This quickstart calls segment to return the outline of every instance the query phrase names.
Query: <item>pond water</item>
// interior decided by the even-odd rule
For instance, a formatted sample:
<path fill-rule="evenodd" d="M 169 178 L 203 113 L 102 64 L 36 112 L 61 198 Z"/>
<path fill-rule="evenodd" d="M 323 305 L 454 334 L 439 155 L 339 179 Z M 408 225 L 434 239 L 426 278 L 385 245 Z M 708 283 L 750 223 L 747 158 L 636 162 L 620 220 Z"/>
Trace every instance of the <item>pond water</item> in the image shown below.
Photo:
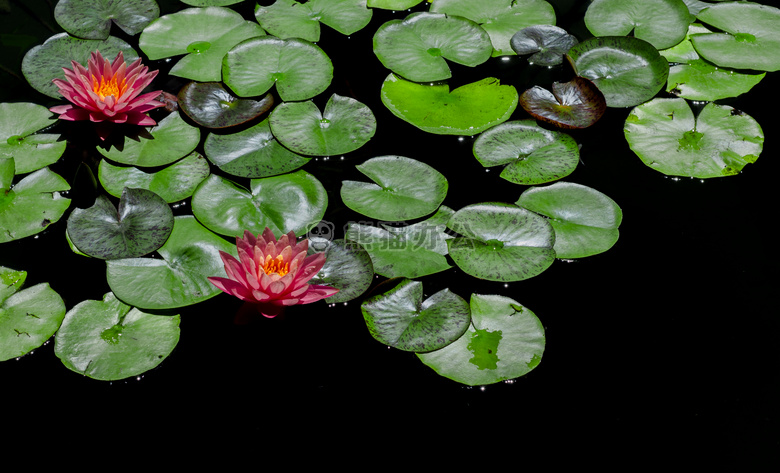
<path fill-rule="evenodd" d="M 722 101 L 756 118 L 767 136 L 762 157 L 735 177 L 705 180 L 667 177 L 645 166 L 629 149 L 621 131 L 628 109 L 610 109 L 594 127 L 570 133 L 581 146 L 581 163 L 566 179 L 604 192 L 621 206 L 624 217 L 618 243 L 604 254 L 575 261 L 558 261 L 536 278 L 508 284 L 477 280 L 454 269 L 421 279 L 426 296 L 446 287 L 467 299 L 471 293 L 505 295 L 533 310 L 545 327 L 547 344 L 541 364 L 526 377 L 485 387 L 467 387 L 439 376 L 410 353 L 388 348 L 370 337 L 361 315 L 360 299 L 342 304 L 318 303 L 290 308 L 284 317 L 233 323 L 241 302 L 224 294 L 182 311 L 181 338 L 175 350 L 158 368 L 133 379 L 105 383 L 84 378 L 66 369 L 53 353 L 53 340 L 23 358 L 0 363 L 0 384 L 7 395 L 6 408 L 31 413 L 29 418 L 99 421 L 107 409 L 141 422 L 153 432 L 180 433 L 206 428 L 263 436 L 277 429 L 278 415 L 302 428 L 327 431 L 332 422 L 345 423 L 357 416 L 370 425 L 403 425 L 405 432 L 427 432 L 430 425 L 478 420 L 509 424 L 537 445 L 602 442 L 641 453 L 649 449 L 684 450 L 688 458 L 706 455 L 727 462 L 747 459 L 759 463 L 779 445 L 780 325 L 775 304 L 778 266 L 775 231 L 770 228 L 777 212 L 774 176 L 779 172 L 775 109 L 769 106 L 780 82 L 772 72 L 746 96 Z M 326 220 L 333 223 L 339 239 L 347 222 L 368 220 L 343 206 L 337 192 L 341 179 L 363 180 L 353 166 L 377 155 L 402 155 L 438 168 L 450 182 L 445 204 L 454 210 L 475 202 L 514 202 L 525 188 L 500 179 L 496 170 L 483 168 L 472 155 L 473 138 L 427 134 L 393 116 L 379 101 L 379 89 L 388 72 L 371 52 L 371 37 L 379 24 L 408 14 L 376 11 L 370 25 L 347 38 L 325 27 L 319 44 L 335 64 L 332 87 L 314 100 L 321 108 L 333 91 L 368 104 L 377 118 L 377 133 L 367 145 L 349 155 L 315 159 L 303 168 L 321 180 L 330 194 Z M 28 270 L 27 286 L 48 281 L 70 307 L 85 299 L 100 299 L 108 290 L 103 262 L 73 255 L 63 237 L 65 218 L 40 235 L 0 246 L 0 265 Z M 493 75 L 523 91 L 532 84 L 547 85 L 565 72 L 528 66 L 524 58 L 495 59 L 475 70 L 458 66 L 452 74 L 457 85 Z M 81 151 L 72 148 L 55 168 L 70 180 Z M 23 414 L 16 421 L 16 431 L 42 428 Z M 185 82 L 163 85 L 172 94 Z M 528 118 L 519 106 L 512 119 Z M 190 213 L 186 201 L 176 212 Z"/>

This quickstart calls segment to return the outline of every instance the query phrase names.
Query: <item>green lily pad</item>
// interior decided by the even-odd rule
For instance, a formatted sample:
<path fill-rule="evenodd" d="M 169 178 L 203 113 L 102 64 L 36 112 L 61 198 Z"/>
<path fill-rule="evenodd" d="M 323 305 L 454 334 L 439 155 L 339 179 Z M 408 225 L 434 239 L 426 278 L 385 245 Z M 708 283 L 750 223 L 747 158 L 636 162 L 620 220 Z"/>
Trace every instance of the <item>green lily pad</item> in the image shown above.
<path fill-rule="evenodd" d="M 460 87 L 450 92 L 448 84 L 420 84 L 402 79 L 391 73 L 382 85 L 381 98 L 386 107 L 399 118 L 427 132 L 438 134 L 461 135 L 472 136 L 508 120 L 518 105 L 518 92 L 512 85 L 501 85 L 498 79 L 487 78 Z"/>
<path fill-rule="evenodd" d="M 397 11 L 406 10 L 411 8 L 417 5 L 424 0 L 367 0 L 367 7 L 374 8 Z"/>
<path fill-rule="evenodd" d="M 244 0 L 179 0 L 183 3 L 189 5 L 198 7 L 219 6 L 225 6 L 234 4 L 239 3 Z"/>
<path fill-rule="evenodd" d="M 448 289 L 444 289 L 432 295 L 424 301 L 422 283 L 404 278 L 394 289 L 368 299 L 362 303 L 361 308 L 365 322 L 372 336 L 381 343 L 406 351 L 419 352 L 429 352 L 446 346 L 461 336 L 468 328 L 470 320 L 470 311 L 469 304 L 459 296 Z"/>
<path fill-rule="evenodd" d="M 15 169 L 16 174 L 24 174 L 40 169 L 56 162 L 63 155 L 67 142 L 59 140 L 61 135 L 36 132 L 54 124 L 58 120 L 50 118 L 52 114 L 46 107 L 31 103 L 0 103 L 0 157 L 7 157 L 14 158 Z"/>
<path fill-rule="evenodd" d="M 310 0 L 304 4 L 291 0 L 277 0 L 271 6 L 257 6 L 255 16 L 262 27 L 275 36 L 284 39 L 297 37 L 312 42 L 320 41 L 320 22 L 325 24 L 345 35 L 350 35 L 360 30 L 370 22 L 372 15 L 372 11 L 366 7 L 366 0 Z"/>
<path fill-rule="evenodd" d="M 391 221 L 398 221 L 418 218 L 434 212 L 446 197 L 448 186 L 446 178 L 435 169 L 421 162 L 401 156 L 383 156 L 373 158 L 355 167 L 362 173 L 371 179 L 374 183 L 342 180 L 341 197 L 345 205 L 355 211 L 372 218 Z"/>
<path fill-rule="evenodd" d="M 127 0 L 118 2 L 113 0 L 59 0 L 54 9 L 54 17 L 58 24 L 70 34 L 77 37 L 87 39 L 106 39 L 109 35 L 111 24 L 115 24 L 126 33 L 131 36 L 140 33 L 146 25 L 159 16 L 160 10 L 155 0 Z"/>
<path fill-rule="evenodd" d="M 517 205 L 547 217 L 555 232 L 555 240 L 554 249 L 558 258 L 580 258 L 601 253 L 612 247 L 619 238 L 618 228 L 622 220 L 622 210 L 612 199 L 597 190 L 578 184 L 566 182 L 559 182 L 545 187 L 532 187 L 523 192 L 516 204 Z"/>
<path fill-rule="evenodd" d="M 346 238 L 360 244 L 369 254 L 376 273 L 389 278 L 400 277 L 417 278 L 443 271 L 451 267 L 445 257 L 448 251 L 446 241 L 450 236 L 445 233 L 446 224 L 454 211 L 443 205 L 431 218 L 412 225 L 397 227 L 384 224 L 380 228 L 356 223 L 349 223 L 346 232 Z"/>
<path fill-rule="evenodd" d="M 474 22 L 465 18 L 425 12 L 409 14 L 404 20 L 391 20 L 380 26 L 373 37 L 373 47 L 374 53 L 384 66 L 408 80 L 419 82 L 444 80 L 451 77 L 451 72 L 446 60 L 467 66 L 474 67 L 487 61 L 491 56 L 493 49 L 489 36 L 486 31 Z"/>
<path fill-rule="evenodd" d="M 47 168 L 43 168 L 28 175 L 15 185 L 11 186 L 14 170 L 13 158 L 0 158 L 0 243 L 15 240 L 39 233 L 53 223 L 58 221 L 70 205 L 70 200 L 61 196 L 60 192 L 71 189 L 69 184 L 61 177 Z"/>
<path fill-rule="evenodd" d="M 712 3 L 704 2 L 697 0 L 683 0 L 688 9 L 689 13 L 694 16 L 698 15 L 700 11 L 712 5 Z M 714 0 L 719 1 L 721 0 Z"/>
<path fill-rule="evenodd" d="M 370 286 L 374 278 L 374 273 L 371 258 L 362 246 L 350 240 L 331 240 L 315 237 L 309 237 L 309 254 L 324 252 L 326 256 L 326 260 L 321 270 L 310 280 L 308 284 L 326 285 L 339 289 L 338 293 L 327 298 L 327 302 L 332 304 L 350 301 L 362 295 Z"/>
<path fill-rule="evenodd" d="M 86 66 L 92 52 L 99 50 L 104 57 L 113 59 L 121 51 L 126 62 L 130 63 L 139 58 L 138 53 L 126 42 L 118 38 L 110 36 L 104 40 L 95 40 L 74 38 L 65 33 L 60 33 L 49 38 L 41 45 L 31 48 L 24 56 L 21 67 L 24 77 L 34 89 L 50 97 L 57 99 L 61 98 L 58 87 L 51 81 L 56 78 L 65 79 L 63 68 L 73 69 L 71 60 Z"/>
<path fill-rule="evenodd" d="M 719 66 L 737 69 L 749 69 L 765 71 L 780 71 L 780 9 L 773 7 L 750 2 L 727 2 L 704 9 L 698 15 L 698 20 L 723 31 L 719 33 L 691 34 L 691 40 L 697 52 L 705 59 Z"/>
<path fill-rule="evenodd" d="M 246 21 L 240 14 L 230 9 L 217 6 L 210 6 L 203 8 L 191 8 L 160 17 L 144 29 L 139 38 L 139 48 L 152 60 L 184 55 L 170 70 L 169 74 L 201 82 L 218 82 L 222 80 L 222 58 L 235 45 L 247 39 L 265 35 L 264 30 L 255 22 Z"/>
<path fill-rule="evenodd" d="M 537 366 L 541 361 L 545 346 L 544 328 L 534 313 L 512 299 L 497 295 L 472 294 L 470 302 L 471 323 L 464 335 L 451 344 L 437 351 L 417 355 L 421 361 L 442 376 L 463 384 L 474 386 L 491 384 L 525 375 Z"/>
<path fill-rule="evenodd" d="M 533 120 L 519 120 L 503 123 L 480 134 L 474 142 L 473 151 L 478 161 L 485 167 L 504 166 L 500 177 L 517 184 L 530 185 L 545 183 L 565 177 L 573 172 L 579 161 L 579 149 L 575 140 L 568 134 L 542 128 Z"/>
<path fill-rule="evenodd" d="M 120 197 L 125 187 L 146 189 L 153 192 L 169 203 L 178 202 L 191 196 L 195 189 L 210 173 L 210 168 L 207 160 L 196 151 L 164 168 L 154 172 L 147 172 L 132 166 L 117 166 L 104 159 L 99 163 L 98 176 L 101 184 L 108 193 L 116 197 Z"/>
<path fill-rule="evenodd" d="M 291 173 L 258 179 L 250 180 L 251 189 L 247 190 L 235 183 L 213 174 L 199 186 L 192 198 L 192 212 L 208 228 L 217 233 L 228 236 L 242 236 L 246 229 L 254 234 L 261 234 L 266 227 L 270 228 L 276 236 L 292 231 L 297 235 L 304 234 L 321 220 L 327 207 L 328 200 L 326 190 L 314 176 L 302 170 Z"/>
<path fill-rule="evenodd" d="M 179 341 L 180 331 L 180 316 L 154 315 L 122 303 L 111 293 L 106 293 L 101 301 L 89 300 L 81 302 L 68 311 L 55 340 L 55 353 L 68 369 L 91 378 L 101 380 L 117 380 L 139 375 L 158 366 L 173 350 Z"/>
<path fill-rule="evenodd" d="M 253 178 L 265 177 L 287 173 L 295 170 L 306 164 L 311 159 L 299 155 L 282 146 L 272 134 L 268 118 L 256 125 L 236 133 L 230 134 L 209 134 L 205 140 L 204 147 L 207 158 L 224 172 L 235 176 Z"/>
<path fill-rule="evenodd" d="M 758 123 L 751 117 L 730 107 L 708 103 L 696 117 L 687 102 L 682 98 L 668 99 L 658 98 L 635 108 L 626 119 L 624 133 L 630 147 L 646 165 L 664 174 L 702 178 L 720 177 L 738 174 L 744 166 L 757 160 L 763 148 L 764 134 Z"/>
<path fill-rule="evenodd" d="M 449 220 L 448 227 L 461 235 L 448 241 L 449 254 L 457 266 L 467 274 L 482 279 L 505 282 L 518 281 L 533 277 L 543 272 L 554 262 L 556 255 L 554 249 L 555 233 L 550 223 L 544 218 L 528 210 L 511 204 L 499 203 L 481 203 L 467 206 L 457 211 Z"/>
<path fill-rule="evenodd" d="M 562 128 L 573 129 L 587 128 L 597 122 L 605 112 L 607 105 L 604 95 L 591 81 L 582 77 L 574 77 L 571 81 L 563 83 L 557 82 L 552 83 L 552 92 L 539 86 L 535 86 L 525 91 L 521 96 L 519 102 L 522 108 L 535 118 Z"/>
<path fill-rule="evenodd" d="M 532 25 L 547 24 L 555 25 L 556 20 L 555 11 L 551 4 L 542 0 L 481 0 L 477 2 L 470 0 L 437 0 L 430 5 L 431 12 L 462 16 L 476 22 L 486 30 L 490 36 L 494 50 L 492 56 L 511 55 L 515 52 L 511 49 L 510 42 L 513 35 L 524 28 Z"/>
<path fill-rule="evenodd" d="M 231 48 L 224 57 L 222 71 L 224 83 L 239 96 L 243 97 L 263 95 L 275 85 L 278 93 L 283 101 L 297 101 L 312 98 L 327 89 L 333 77 L 333 64 L 325 52 L 313 43 L 296 38 L 282 39 L 270 36 L 247 39 Z"/>
<path fill-rule="evenodd" d="M 225 128 L 241 124 L 253 119 L 269 111 L 274 103 L 273 95 L 269 94 L 259 101 L 250 99 L 237 98 L 229 92 L 219 82 L 208 82 L 204 83 L 190 82 L 179 91 L 178 98 L 179 107 L 194 121 L 199 125 L 210 128 Z"/>
<path fill-rule="evenodd" d="M 208 281 L 209 276 L 227 277 L 218 251 L 223 251 L 237 257 L 236 246 L 211 232 L 198 223 L 193 216 L 177 216 L 175 220 L 174 229 L 166 242 L 157 252 L 161 258 L 135 258 L 108 260 L 106 276 L 109 285 L 114 294 L 125 303 L 139 308 L 152 309 L 166 309 L 182 307 L 198 303 L 214 297 L 222 292 Z"/>
<path fill-rule="evenodd" d="M 669 64 L 649 42 L 633 37 L 606 36 L 587 39 L 571 48 L 567 56 L 577 75 L 591 80 L 603 94 L 609 107 L 630 107 L 651 99 L 662 89 L 667 80 Z"/>
<path fill-rule="evenodd" d="M 70 240 L 82 252 L 90 256 L 102 259 L 135 258 L 153 252 L 163 245 L 172 231 L 174 217 L 170 208 L 164 200 L 153 192 L 145 189 L 135 189 L 125 188 L 120 199 L 118 210 L 105 195 L 99 196 L 92 207 L 85 209 L 75 209 L 68 218 L 67 229 Z"/>
<path fill-rule="evenodd" d="M 140 167 L 153 167 L 166 165 L 178 160 L 192 152 L 198 144 L 200 139 L 200 130 L 186 123 L 180 116 L 178 112 L 172 112 L 148 130 L 152 138 L 140 137 L 136 140 L 125 137 L 122 149 L 112 148 L 108 150 L 98 147 L 98 151 L 104 156 L 118 163 L 132 165 Z"/>
<path fill-rule="evenodd" d="M 554 66 L 562 63 L 564 56 L 572 46 L 578 43 L 577 37 L 569 34 L 563 29 L 553 25 L 535 25 L 524 28 L 513 35 L 510 41 L 511 48 L 519 55 L 531 55 L 527 61 L 531 64 L 536 64 L 542 66 Z"/>
<path fill-rule="evenodd" d="M 584 17 L 585 24 L 590 32 L 595 36 L 624 36 L 633 32 L 634 36 L 648 42 L 658 49 L 664 49 L 673 46 L 682 41 L 686 34 L 688 26 L 692 19 L 687 6 L 682 0 L 644 0 L 640 2 L 633 0 L 595 0 L 590 3 Z"/>
<path fill-rule="evenodd" d="M 352 98 L 333 94 L 329 99 L 322 114 L 312 101 L 280 104 L 272 113 L 269 119 L 272 132 L 281 144 L 296 153 L 312 156 L 329 156 L 348 153 L 361 147 L 370 140 L 376 130 L 376 120 L 370 109 L 362 103 Z"/>
<path fill-rule="evenodd" d="M 46 283 L 41 283 L 26 289 L 20 290 L 26 277 L 26 272 L 14 270 L 0 266 L 0 361 L 4 361 L 24 355 L 41 346 L 57 331 L 65 315 L 66 308 L 62 298 Z"/>

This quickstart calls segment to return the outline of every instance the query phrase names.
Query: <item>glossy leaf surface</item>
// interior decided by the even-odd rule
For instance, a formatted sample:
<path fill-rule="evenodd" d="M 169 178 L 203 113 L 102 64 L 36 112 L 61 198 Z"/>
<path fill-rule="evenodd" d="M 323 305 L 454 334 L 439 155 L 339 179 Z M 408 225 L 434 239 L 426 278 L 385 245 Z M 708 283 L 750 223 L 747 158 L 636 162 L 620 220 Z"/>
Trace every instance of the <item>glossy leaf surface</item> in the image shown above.
<path fill-rule="evenodd" d="M 144 27 L 159 16 L 160 10 L 155 0 L 126 0 L 122 1 L 108 0 L 59 0 L 54 9 L 54 16 L 58 24 L 71 35 L 85 39 L 106 39 L 109 35 L 112 22 L 130 36 L 140 33 Z"/>
<path fill-rule="evenodd" d="M 276 0 L 271 6 L 256 6 L 255 15 L 259 23 L 274 36 L 285 39 L 297 37 L 308 41 L 315 42 L 319 41 L 320 33 L 320 22 L 325 24 L 345 35 L 349 35 L 358 31 L 368 24 L 372 16 L 372 11 L 366 8 L 366 0 L 310 0 L 304 3 L 300 3 L 293 0 Z"/>
<path fill-rule="evenodd" d="M 348 239 L 330 240 L 318 237 L 309 237 L 309 254 L 324 252 L 326 256 L 326 261 L 322 268 L 309 282 L 310 284 L 325 285 L 339 289 L 338 293 L 327 298 L 327 303 L 332 304 L 340 303 L 352 300 L 362 295 L 370 286 L 374 279 L 374 273 L 371 258 L 362 246 Z"/>
<path fill-rule="evenodd" d="M 535 25 L 524 28 L 513 35 L 510 41 L 511 48 L 519 55 L 531 55 L 528 59 L 528 63 L 543 66 L 554 66 L 562 63 L 564 56 L 573 45 L 577 44 L 578 40 L 575 36 L 569 34 L 563 29 L 553 25 Z"/>
<path fill-rule="evenodd" d="M 529 114 L 538 119 L 562 128 L 586 128 L 597 122 L 605 112 L 607 105 L 604 95 L 591 81 L 582 77 L 574 77 L 571 81 L 562 83 L 557 81 L 552 84 L 552 92 L 539 86 L 535 86 L 525 91 L 520 97 L 519 103 Z"/>
<path fill-rule="evenodd" d="M 54 163 L 61 157 L 67 144 L 64 140 L 59 142 L 60 134 L 35 133 L 56 123 L 56 119 L 51 119 L 52 113 L 45 107 L 31 103 L 18 102 L 20 103 L 0 103 L 0 158 L 14 158 L 15 174 L 24 174 L 37 170 Z"/>
<path fill-rule="evenodd" d="M 220 82 L 191 82 L 183 87 L 179 92 L 178 97 L 179 106 L 183 112 L 199 125 L 209 128 L 225 128 L 241 124 L 253 119 L 269 111 L 274 103 L 273 96 L 269 94 L 260 100 L 238 98 L 225 89 Z"/>
<path fill-rule="evenodd" d="M 586 26 L 594 36 L 624 36 L 633 32 L 633 36 L 644 40 L 652 44 L 656 49 L 663 49 L 673 46 L 681 41 L 685 36 L 688 26 L 692 19 L 687 7 L 682 0 L 644 0 L 640 2 L 632 0 L 594 0 L 588 7 L 584 19 Z"/>

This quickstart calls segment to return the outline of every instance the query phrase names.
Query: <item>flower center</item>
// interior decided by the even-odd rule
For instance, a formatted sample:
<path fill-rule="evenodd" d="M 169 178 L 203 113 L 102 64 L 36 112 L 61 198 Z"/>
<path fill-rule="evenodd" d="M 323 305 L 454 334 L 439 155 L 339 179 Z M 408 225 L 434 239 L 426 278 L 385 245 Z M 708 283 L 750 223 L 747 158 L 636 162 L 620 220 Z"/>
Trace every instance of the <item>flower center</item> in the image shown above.
<path fill-rule="evenodd" d="M 278 256 L 273 260 L 270 255 L 267 255 L 265 261 L 263 269 L 265 273 L 269 275 L 276 274 L 283 277 L 289 272 L 289 263 L 285 263 L 281 255 Z"/>
<path fill-rule="evenodd" d="M 93 77 L 93 91 L 99 96 L 100 100 L 105 100 L 106 97 L 112 95 L 117 98 L 121 95 L 121 91 L 124 87 L 124 79 L 121 84 L 117 83 L 116 77 L 113 77 L 107 80 L 105 77 L 101 77 L 99 84 L 96 78 Z"/>

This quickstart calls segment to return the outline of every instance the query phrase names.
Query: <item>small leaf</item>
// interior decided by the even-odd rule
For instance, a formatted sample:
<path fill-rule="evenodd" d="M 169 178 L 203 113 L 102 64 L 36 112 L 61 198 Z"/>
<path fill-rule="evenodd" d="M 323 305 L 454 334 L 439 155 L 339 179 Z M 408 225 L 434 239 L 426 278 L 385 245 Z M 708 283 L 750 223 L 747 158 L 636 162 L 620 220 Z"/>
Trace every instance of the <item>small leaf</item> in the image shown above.
<path fill-rule="evenodd" d="M 273 96 L 269 94 L 259 101 L 235 97 L 231 93 L 224 89 L 221 83 L 211 82 L 202 83 L 190 82 L 179 91 L 178 102 L 180 107 L 193 121 L 202 126 L 210 128 L 225 128 L 241 124 L 253 119 L 269 111 L 274 103 Z"/>
<path fill-rule="evenodd" d="M 54 163 L 61 157 L 67 144 L 64 140 L 60 141 L 60 134 L 35 133 L 54 124 L 58 120 L 51 118 L 52 114 L 46 107 L 31 103 L 0 103 L 0 157 L 13 157 L 16 170 L 16 174 L 24 174 L 37 170 Z"/>
<path fill-rule="evenodd" d="M 362 246 L 350 240 L 329 240 L 319 237 L 309 237 L 309 254 L 324 252 L 326 256 L 326 261 L 322 268 L 309 282 L 310 284 L 325 285 L 339 289 L 338 293 L 327 298 L 327 302 L 332 304 L 345 302 L 356 298 L 363 294 L 370 286 L 374 279 L 374 272 L 370 256 Z"/>
<path fill-rule="evenodd" d="M 112 0 L 59 0 L 54 9 L 54 16 L 57 23 L 70 34 L 77 37 L 87 39 L 106 39 L 109 35 L 111 24 L 114 23 L 126 33 L 132 36 L 141 32 L 146 25 L 159 16 L 160 10 L 155 0 L 138 0 L 117 2 Z"/>
<path fill-rule="evenodd" d="M 579 42 L 576 37 L 567 33 L 564 29 L 551 25 L 535 25 L 524 28 L 513 35 L 510 41 L 511 48 L 519 55 L 531 55 L 527 61 L 531 64 L 536 64 L 542 66 L 554 66 L 562 63 L 564 56 L 572 46 Z"/>
<path fill-rule="evenodd" d="M 47 168 L 43 168 L 28 175 L 10 189 L 10 180 L 13 176 L 13 159 L 0 158 L 0 243 L 11 241 L 39 233 L 60 219 L 70 204 L 70 200 L 61 196 L 60 192 L 71 189 L 69 184 L 61 177 Z M 7 176 L 10 168 L 10 178 Z"/>
<path fill-rule="evenodd" d="M 688 26 L 692 19 L 687 7 L 682 0 L 644 0 L 640 2 L 633 0 L 594 0 L 589 5 L 584 18 L 585 23 L 590 32 L 595 36 L 624 36 L 633 32 L 634 36 L 650 43 L 657 49 L 663 49 L 673 46 L 682 41 L 685 36 Z"/>
<path fill-rule="evenodd" d="M 552 86 L 552 92 L 537 86 L 527 90 L 521 95 L 519 103 L 530 115 L 545 122 L 564 128 L 587 128 L 599 120 L 607 108 L 605 97 L 597 87 L 590 81 L 582 77 L 575 77 L 571 81 L 563 83 L 554 82 Z"/>

